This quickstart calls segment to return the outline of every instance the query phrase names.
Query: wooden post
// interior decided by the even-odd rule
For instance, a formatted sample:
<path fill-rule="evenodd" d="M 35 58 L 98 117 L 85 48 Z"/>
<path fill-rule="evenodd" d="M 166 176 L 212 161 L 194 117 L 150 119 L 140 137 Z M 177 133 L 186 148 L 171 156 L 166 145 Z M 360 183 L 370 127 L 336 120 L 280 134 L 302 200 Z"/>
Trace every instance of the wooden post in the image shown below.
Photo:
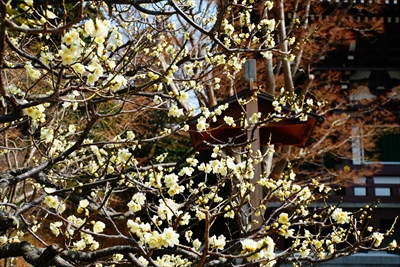
<path fill-rule="evenodd" d="M 246 111 L 247 119 L 249 119 L 254 113 L 258 113 L 258 101 L 252 100 L 251 99 L 254 93 L 257 89 L 257 85 L 256 83 L 257 79 L 256 74 L 256 61 L 254 59 L 245 61 L 245 82 L 248 82 L 247 93 L 247 99 Z M 261 164 L 254 164 L 254 178 L 252 179 L 252 183 L 255 187 L 254 193 L 253 191 L 250 197 L 251 205 L 256 208 L 259 206 L 263 197 L 262 187 L 256 184 L 260 180 L 261 170 Z M 251 144 L 251 149 L 254 157 L 259 149 L 260 151 L 260 134 L 259 127 L 249 127 L 247 134 L 247 140 L 254 140 Z M 258 223 L 253 225 L 256 228 L 262 225 L 262 216 L 257 216 L 252 212 L 251 221 L 258 221 Z"/>

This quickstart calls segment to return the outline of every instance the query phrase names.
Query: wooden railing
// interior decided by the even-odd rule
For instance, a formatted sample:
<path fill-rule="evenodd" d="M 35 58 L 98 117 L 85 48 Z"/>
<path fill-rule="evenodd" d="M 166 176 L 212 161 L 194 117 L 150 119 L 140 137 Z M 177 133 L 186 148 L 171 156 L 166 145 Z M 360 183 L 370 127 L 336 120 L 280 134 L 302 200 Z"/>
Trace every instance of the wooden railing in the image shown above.
<path fill-rule="evenodd" d="M 367 203 L 371 203 L 379 199 L 381 203 L 400 203 L 400 184 L 374 184 L 372 179 L 367 179 L 367 183 L 363 184 L 358 184 L 346 187 L 341 188 L 341 190 L 337 190 L 329 199 L 332 201 L 339 201 L 342 199 L 343 202 Z"/>

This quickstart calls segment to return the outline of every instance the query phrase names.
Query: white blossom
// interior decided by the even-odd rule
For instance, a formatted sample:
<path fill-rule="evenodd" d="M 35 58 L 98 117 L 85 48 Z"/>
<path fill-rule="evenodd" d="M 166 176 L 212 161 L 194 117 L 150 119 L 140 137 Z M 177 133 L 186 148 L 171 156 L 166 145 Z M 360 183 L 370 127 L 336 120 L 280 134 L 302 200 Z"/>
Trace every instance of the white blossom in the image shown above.
<path fill-rule="evenodd" d="M 344 211 L 340 208 L 336 208 L 333 212 L 331 216 L 337 223 L 342 224 L 349 223 L 350 221 L 350 216 L 349 212 Z"/>
<path fill-rule="evenodd" d="M 378 232 L 374 232 L 372 235 L 373 243 L 374 247 L 379 247 L 381 244 L 384 238 L 384 235 L 383 234 Z"/>
<path fill-rule="evenodd" d="M 100 233 L 104 231 L 105 225 L 104 223 L 100 221 L 96 221 L 93 226 L 93 232 L 96 233 Z"/>
<path fill-rule="evenodd" d="M 213 236 L 209 238 L 209 243 L 210 245 L 213 250 L 223 250 L 226 244 L 226 237 L 223 235 L 221 235 L 217 238 L 214 234 Z"/>

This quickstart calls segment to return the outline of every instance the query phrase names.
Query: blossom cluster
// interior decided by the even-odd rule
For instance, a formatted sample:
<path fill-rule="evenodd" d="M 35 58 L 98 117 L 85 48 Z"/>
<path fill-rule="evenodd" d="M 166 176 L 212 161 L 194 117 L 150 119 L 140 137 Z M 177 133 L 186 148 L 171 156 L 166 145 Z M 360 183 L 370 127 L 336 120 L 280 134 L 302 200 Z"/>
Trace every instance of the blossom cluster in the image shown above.
<path fill-rule="evenodd" d="M 275 249 L 275 243 L 272 238 L 268 236 L 264 239 L 258 240 L 260 241 L 256 241 L 253 239 L 245 239 L 241 241 L 242 249 L 241 254 L 247 255 L 246 259 L 249 261 L 254 262 L 261 260 L 272 260 L 268 262 L 267 266 L 274 266 L 275 262 L 273 259 L 274 259 L 275 255 L 274 251 Z"/>
<path fill-rule="evenodd" d="M 156 230 L 152 230 L 151 224 L 147 223 L 143 223 L 138 220 L 134 221 L 129 219 L 127 222 L 127 226 L 132 233 L 136 235 L 139 239 L 141 244 L 149 246 L 149 248 L 153 249 L 165 247 L 172 247 L 179 244 L 179 235 L 173 228 L 169 227 L 164 229 L 161 233 Z"/>

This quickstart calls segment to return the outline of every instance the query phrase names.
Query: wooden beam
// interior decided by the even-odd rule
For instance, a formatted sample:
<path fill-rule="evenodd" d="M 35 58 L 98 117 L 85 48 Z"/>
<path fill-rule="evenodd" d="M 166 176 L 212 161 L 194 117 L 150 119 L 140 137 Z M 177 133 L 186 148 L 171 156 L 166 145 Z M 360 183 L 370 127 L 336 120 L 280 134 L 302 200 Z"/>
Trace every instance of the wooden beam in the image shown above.
<path fill-rule="evenodd" d="M 249 83 L 247 90 L 248 90 L 246 98 L 247 102 L 246 109 L 246 114 L 248 121 L 253 114 L 258 113 L 258 103 L 257 98 L 253 99 L 252 97 L 257 89 L 256 78 L 256 60 L 248 60 L 245 64 L 245 81 Z M 250 203 L 253 208 L 258 208 L 260 204 L 263 197 L 262 187 L 256 184 L 260 180 L 261 170 L 261 164 L 259 163 L 253 165 L 254 176 L 251 183 L 255 186 L 254 192 L 251 193 L 250 198 Z M 251 147 L 252 152 L 252 156 L 256 156 L 256 152 L 260 149 L 260 132 L 259 127 L 255 126 L 249 128 L 247 132 L 247 139 L 252 140 Z M 261 215 L 257 216 L 253 211 L 250 218 L 252 222 L 257 221 L 252 228 L 256 228 L 260 227 L 262 223 L 262 219 Z"/>

